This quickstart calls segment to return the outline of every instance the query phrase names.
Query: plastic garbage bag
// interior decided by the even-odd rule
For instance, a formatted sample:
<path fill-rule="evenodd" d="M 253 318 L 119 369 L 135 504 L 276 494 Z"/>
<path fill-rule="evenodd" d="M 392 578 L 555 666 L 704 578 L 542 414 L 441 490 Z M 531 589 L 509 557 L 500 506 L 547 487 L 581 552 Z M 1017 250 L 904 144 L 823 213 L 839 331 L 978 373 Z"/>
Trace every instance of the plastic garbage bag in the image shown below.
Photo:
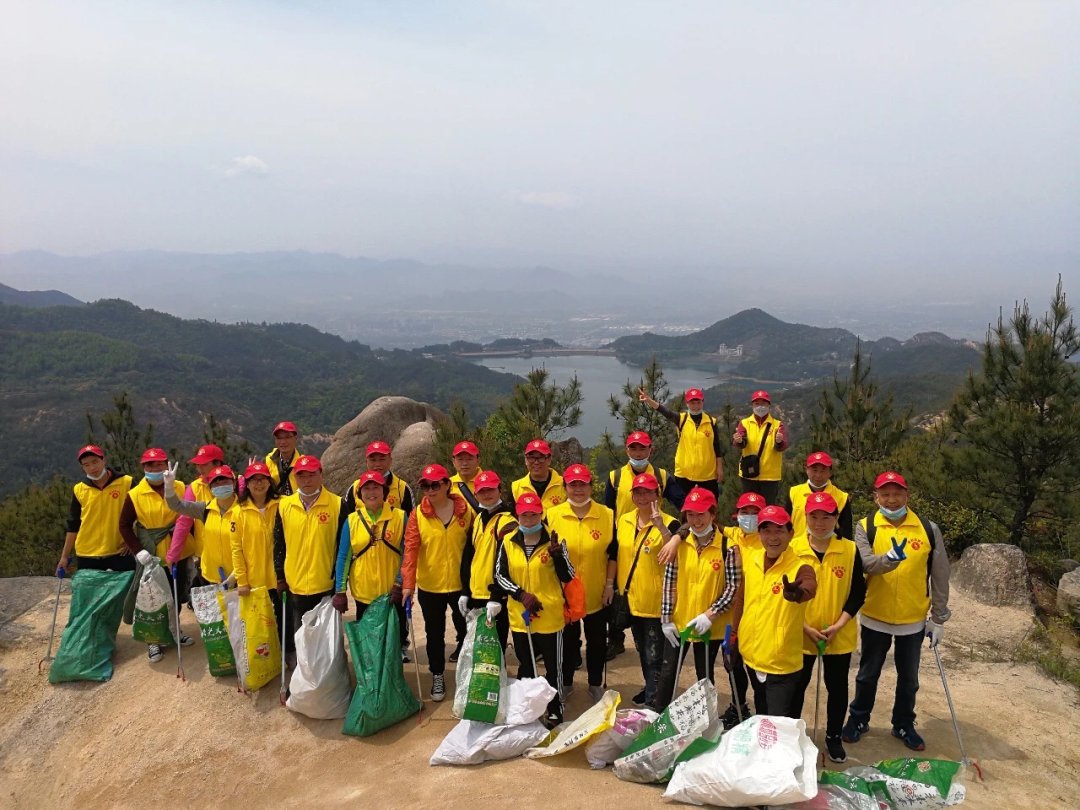
<path fill-rule="evenodd" d="M 489 622 L 483 610 L 472 610 L 467 617 L 467 631 L 457 663 L 455 693 L 452 712 L 456 717 L 493 724 L 505 724 L 507 708 L 506 699 L 507 677 L 500 640 L 494 621 Z"/>
<path fill-rule="evenodd" d="M 154 563 L 143 568 L 137 591 L 133 614 L 133 639 L 150 644 L 175 645 L 176 641 L 175 633 L 176 627 L 172 596 L 167 575 L 160 565 Z"/>
<path fill-rule="evenodd" d="M 342 633 L 342 615 L 334 608 L 330 597 L 325 597 L 317 606 L 303 615 L 301 627 L 295 633 L 296 663 L 289 685 L 290 695 L 286 703 L 288 709 L 315 719 L 337 719 L 346 717 L 352 693 L 352 688 Z"/>
<path fill-rule="evenodd" d="M 72 578 L 72 595 L 67 624 L 62 634 L 59 648 L 49 670 L 49 682 L 53 684 L 70 681 L 108 681 L 113 675 L 112 654 L 115 648 L 116 634 L 121 620 L 125 596 L 133 579 L 133 572 L 78 570 Z"/>
<path fill-rule="evenodd" d="M 548 683 L 545 678 L 511 679 L 507 680 L 507 713 L 504 725 L 523 725 L 537 720 L 545 714 L 548 703 L 555 697 L 556 689 Z"/>
<path fill-rule="evenodd" d="M 637 708 L 617 711 L 613 726 L 595 738 L 586 749 L 586 756 L 592 769 L 603 769 L 622 756 L 628 746 L 647 727 L 657 720 L 659 716 L 654 710 Z"/>
<path fill-rule="evenodd" d="M 450 731 L 430 758 L 430 765 L 474 765 L 490 760 L 504 760 L 519 757 L 528 749 L 543 741 L 550 733 L 546 727 L 535 721 L 521 725 L 494 725 L 476 721 L 462 720 Z"/>
<path fill-rule="evenodd" d="M 217 583 L 190 589 L 191 604 L 200 628 L 200 633 L 207 656 L 210 675 L 217 677 L 235 675 L 236 666 L 219 598 L 222 588 Z"/>
<path fill-rule="evenodd" d="M 280 644 L 273 604 L 265 587 L 252 588 L 248 595 L 241 595 L 235 590 L 226 591 L 223 596 L 227 621 L 229 641 L 243 688 L 250 690 L 257 690 L 279 675 L 281 670 Z"/>
<path fill-rule="evenodd" d="M 818 795 L 812 799 L 792 805 L 793 810 L 908 810 L 935 810 L 964 802 L 966 791 L 964 785 L 956 780 L 960 770 L 960 763 L 954 761 L 906 758 L 882 761 L 873 766 L 854 766 L 842 772 L 823 771 L 819 774 Z"/>
<path fill-rule="evenodd" d="M 612 727 L 621 696 L 616 690 L 607 690 L 599 701 L 570 723 L 559 727 L 557 734 L 551 739 L 525 752 L 525 756 L 531 759 L 539 759 L 557 755 L 573 749 L 587 742 L 595 736 Z"/>

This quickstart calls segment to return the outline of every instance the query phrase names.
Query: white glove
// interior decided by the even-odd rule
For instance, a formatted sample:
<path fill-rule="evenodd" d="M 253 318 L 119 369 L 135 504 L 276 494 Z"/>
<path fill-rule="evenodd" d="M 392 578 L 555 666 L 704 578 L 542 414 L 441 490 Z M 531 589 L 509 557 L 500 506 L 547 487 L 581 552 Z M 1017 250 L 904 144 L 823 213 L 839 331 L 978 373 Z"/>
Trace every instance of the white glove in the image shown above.
<path fill-rule="evenodd" d="M 679 635 L 677 626 L 672 621 L 661 623 L 661 627 L 663 634 L 674 647 L 680 647 L 680 642 Z"/>
<path fill-rule="evenodd" d="M 489 601 L 486 605 L 486 612 L 488 623 L 493 622 L 502 610 L 502 604 L 496 601 Z"/>
<path fill-rule="evenodd" d="M 138 563 L 145 567 L 148 567 L 157 562 L 157 558 L 149 552 L 145 550 L 141 550 L 135 555 Z"/>
<path fill-rule="evenodd" d="M 929 645 L 932 648 L 937 647 L 943 639 L 944 631 L 944 625 L 931 621 L 927 621 L 925 629 L 927 638 L 931 641 Z"/>
<path fill-rule="evenodd" d="M 690 621 L 689 625 L 697 635 L 704 636 L 710 633 L 713 621 L 706 613 L 702 613 Z"/>
<path fill-rule="evenodd" d="M 466 616 L 468 612 L 468 606 L 469 598 L 466 596 L 460 596 L 457 603 L 458 609 L 462 616 Z"/>
<path fill-rule="evenodd" d="M 163 474 L 163 484 L 167 492 L 170 491 L 174 488 L 179 462 L 167 463 L 167 467 Z"/>

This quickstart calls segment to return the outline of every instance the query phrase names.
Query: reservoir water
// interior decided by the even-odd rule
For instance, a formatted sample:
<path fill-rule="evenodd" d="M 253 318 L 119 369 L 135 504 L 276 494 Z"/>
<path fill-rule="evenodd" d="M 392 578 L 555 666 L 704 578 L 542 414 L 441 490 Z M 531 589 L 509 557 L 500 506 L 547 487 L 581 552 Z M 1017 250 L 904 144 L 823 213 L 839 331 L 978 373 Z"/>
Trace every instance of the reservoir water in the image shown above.
<path fill-rule="evenodd" d="M 606 429 L 616 437 L 621 436 L 621 427 L 618 420 L 609 415 L 608 399 L 611 394 L 621 395 L 622 389 L 628 380 L 637 387 L 643 375 L 641 367 L 620 362 L 615 356 L 578 356 L 532 357 L 528 358 L 510 357 L 486 358 L 475 362 L 491 369 L 516 374 L 523 377 L 535 368 L 542 367 L 548 371 L 551 380 L 560 385 L 566 385 L 576 373 L 580 381 L 584 399 L 582 406 L 583 413 L 580 425 L 554 438 L 563 439 L 573 435 L 585 446 L 594 446 Z M 692 368 L 664 367 L 664 375 L 672 394 L 680 393 L 691 387 L 707 388 L 718 381 L 718 375 Z M 706 403 L 706 410 L 715 403 Z"/>

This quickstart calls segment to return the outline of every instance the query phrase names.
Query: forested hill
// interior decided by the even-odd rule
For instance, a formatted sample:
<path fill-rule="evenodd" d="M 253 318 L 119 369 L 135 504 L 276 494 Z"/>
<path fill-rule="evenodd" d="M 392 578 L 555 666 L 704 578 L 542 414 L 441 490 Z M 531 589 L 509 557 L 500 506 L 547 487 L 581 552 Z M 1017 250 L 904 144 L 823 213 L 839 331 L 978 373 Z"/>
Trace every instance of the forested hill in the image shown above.
<path fill-rule="evenodd" d="M 0 303 L 17 305 L 27 307 L 81 306 L 83 302 L 65 293 L 56 290 L 36 291 L 22 291 L 0 283 Z"/>
<path fill-rule="evenodd" d="M 304 433 L 332 433 L 376 397 L 391 392 L 447 408 L 452 398 L 461 399 L 478 418 L 488 414 L 519 378 L 451 358 L 428 359 L 415 352 L 377 350 L 298 324 L 224 324 L 179 318 L 116 300 L 102 300 L 85 306 L 36 309 L 0 304 L 0 421 L 4 426 L 4 451 L 0 456 L 0 496 L 19 489 L 31 481 L 43 481 L 59 470 L 73 475 L 72 451 L 86 439 L 86 411 L 97 415 L 111 408 L 113 395 L 128 390 L 139 422 L 153 422 L 162 446 L 184 448 L 200 442 L 207 413 L 228 425 L 230 433 L 265 451 L 272 445 L 269 428 L 280 419 L 293 419 Z"/>

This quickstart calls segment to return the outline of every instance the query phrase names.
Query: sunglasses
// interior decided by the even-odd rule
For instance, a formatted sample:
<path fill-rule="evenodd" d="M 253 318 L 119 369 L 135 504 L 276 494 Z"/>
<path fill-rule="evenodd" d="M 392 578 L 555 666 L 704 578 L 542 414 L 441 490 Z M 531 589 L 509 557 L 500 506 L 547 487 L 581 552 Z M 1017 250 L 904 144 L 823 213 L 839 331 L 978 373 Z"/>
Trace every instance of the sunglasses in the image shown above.
<path fill-rule="evenodd" d="M 441 488 L 443 481 L 435 482 L 421 481 L 419 484 L 419 488 L 423 491 L 432 491 L 437 490 Z"/>

